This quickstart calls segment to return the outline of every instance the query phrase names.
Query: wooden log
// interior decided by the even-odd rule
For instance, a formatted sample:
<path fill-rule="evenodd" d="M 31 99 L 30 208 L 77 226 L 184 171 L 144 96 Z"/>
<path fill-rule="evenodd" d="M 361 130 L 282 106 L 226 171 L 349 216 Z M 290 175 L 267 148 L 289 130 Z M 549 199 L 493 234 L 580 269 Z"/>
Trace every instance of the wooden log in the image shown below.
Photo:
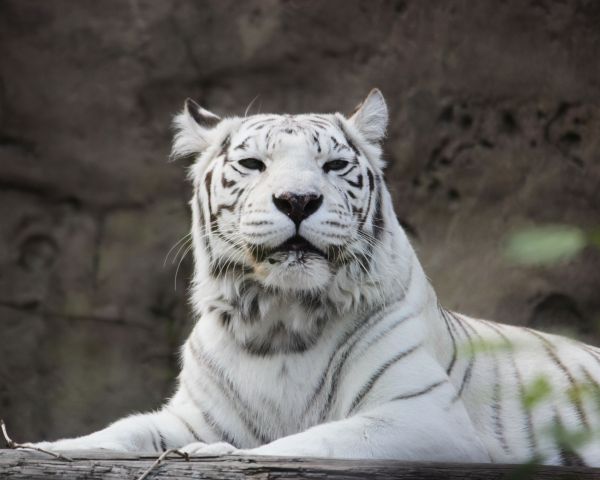
<path fill-rule="evenodd" d="M 387 460 L 352 460 L 299 458 L 223 456 L 219 457 L 191 458 L 189 462 L 178 458 L 168 458 L 149 475 L 147 479 L 226 479 L 230 480 L 245 479 L 312 479 L 355 480 L 359 479 L 400 480 L 497 480 L 502 480 L 600 479 L 600 468 L 593 468 L 491 464 L 418 463 Z M 49 477 L 60 479 L 136 479 L 156 460 L 156 455 L 92 451 L 64 452 L 74 461 L 68 462 L 56 459 L 42 453 L 22 450 L 0 450 L 0 479 L 45 479 Z"/>

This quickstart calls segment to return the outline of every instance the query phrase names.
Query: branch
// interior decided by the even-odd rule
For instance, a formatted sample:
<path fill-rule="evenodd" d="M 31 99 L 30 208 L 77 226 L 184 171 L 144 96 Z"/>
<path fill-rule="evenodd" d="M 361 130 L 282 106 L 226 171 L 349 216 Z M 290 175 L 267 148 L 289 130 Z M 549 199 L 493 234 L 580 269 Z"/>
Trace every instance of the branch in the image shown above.
<path fill-rule="evenodd" d="M 26 449 L 38 451 L 64 461 L 72 462 L 73 459 L 58 453 L 47 450 L 28 444 L 22 444 L 14 442 L 9 436 L 6 427 L 4 420 L 0 418 L 0 425 L 6 444 L 9 449 Z"/>
<path fill-rule="evenodd" d="M 143 473 L 136 480 L 143 480 L 156 468 L 170 455 L 175 455 L 179 456 L 189 462 L 189 456 L 186 452 L 182 452 L 177 449 L 169 449 L 159 456 L 153 464 Z"/>

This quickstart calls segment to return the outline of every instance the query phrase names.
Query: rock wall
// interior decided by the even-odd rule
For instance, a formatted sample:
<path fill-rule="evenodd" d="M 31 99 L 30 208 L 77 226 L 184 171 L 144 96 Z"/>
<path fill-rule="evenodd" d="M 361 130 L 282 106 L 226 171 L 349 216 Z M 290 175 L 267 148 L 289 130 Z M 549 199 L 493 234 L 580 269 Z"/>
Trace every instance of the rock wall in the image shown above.
<path fill-rule="evenodd" d="M 600 225 L 600 3 L 591 1 L 476 1 L 235 0 L 187 1 L 0 0 L 0 395 L 0 411 L 16 439 L 29 440 L 85 433 L 129 412 L 154 408 L 171 392 L 177 371 L 177 348 L 192 327 L 185 289 L 192 268 L 189 256 L 182 261 L 174 288 L 177 266 L 185 248 L 168 250 L 188 232 L 188 192 L 184 163 L 167 163 L 171 118 L 189 95 L 219 114 L 241 114 L 254 97 L 253 111 L 350 111 L 374 85 L 381 87 L 389 102 L 391 121 L 386 147 L 387 175 L 401 222 L 405 225 L 444 304 L 469 314 L 548 329 L 567 327 L 590 342 L 600 343 L 600 252 L 588 250 L 571 262 L 547 268 L 525 268 L 508 263 L 501 252 L 504 238 L 512 229 L 536 223 L 566 223 L 589 227 Z"/>

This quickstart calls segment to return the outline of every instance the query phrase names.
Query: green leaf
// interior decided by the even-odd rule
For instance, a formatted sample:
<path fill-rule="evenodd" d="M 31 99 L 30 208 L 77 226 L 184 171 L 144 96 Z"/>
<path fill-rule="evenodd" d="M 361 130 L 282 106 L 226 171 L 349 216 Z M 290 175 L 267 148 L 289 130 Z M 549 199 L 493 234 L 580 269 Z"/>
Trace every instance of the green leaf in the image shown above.
<path fill-rule="evenodd" d="M 595 228 L 588 233 L 588 240 L 590 244 L 600 248 L 600 228 Z"/>
<path fill-rule="evenodd" d="M 531 384 L 527 385 L 523 393 L 522 402 L 528 411 L 530 410 L 536 405 L 548 397 L 552 394 L 552 387 L 548 380 L 543 375 L 534 380 Z"/>
<path fill-rule="evenodd" d="M 506 254 L 509 259 L 517 263 L 529 265 L 547 265 L 571 258 L 578 253 L 587 245 L 588 236 L 581 228 L 565 225 L 554 225 L 524 229 L 511 235 L 508 240 L 506 248 Z"/>
<path fill-rule="evenodd" d="M 593 432 L 587 429 L 575 429 L 571 430 L 566 428 L 560 424 L 556 424 L 551 428 L 551 433 L 556 443 L 564 449 L 571 452 L 576 452 L 581 447 L 591 441 L 593 436 Z"/>

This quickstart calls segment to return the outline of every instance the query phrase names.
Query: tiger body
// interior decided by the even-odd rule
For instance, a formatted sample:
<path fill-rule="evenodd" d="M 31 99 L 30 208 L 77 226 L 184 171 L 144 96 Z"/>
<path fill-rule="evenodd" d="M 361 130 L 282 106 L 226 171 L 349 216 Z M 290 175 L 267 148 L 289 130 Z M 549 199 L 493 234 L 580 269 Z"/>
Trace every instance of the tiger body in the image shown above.
<path fill-rule="evenodd" d="M 340 114 L 314 115 L 260 115 L 222 119 L 189 101 L 176 120 L 175 156 L 196 155 L 190 174 L 194 187 L 192 229 L 195 271 L 190 295 L 197 322 L 182 350 L 182 369 L 175 395 L 159 411 L 127 417 L 94 434 L 37 445 L 54 449 L 102 448 L 151 451 L 179 448 L 200 455 L 231 453 L 301 456 L 483 462 L 525 462 L 533 459 L 550 464 L 600 465 L 600 442 L 595 438 L 575 447 L 565 444 L 549 431 L 582 431 L 591 435 L 600 425 L 597 382 L 600 377 L 600 351 L 569 339 L 471 318 L 442 309 L 394 212 L 391 199 L 383 179 L 380 145 L 387 123 L 387 109 L 380 93 L 374 90 L 350 119 Z M 527 403 L 531 387 L 542 376 L 548 379 L 555 394 Z"/>

